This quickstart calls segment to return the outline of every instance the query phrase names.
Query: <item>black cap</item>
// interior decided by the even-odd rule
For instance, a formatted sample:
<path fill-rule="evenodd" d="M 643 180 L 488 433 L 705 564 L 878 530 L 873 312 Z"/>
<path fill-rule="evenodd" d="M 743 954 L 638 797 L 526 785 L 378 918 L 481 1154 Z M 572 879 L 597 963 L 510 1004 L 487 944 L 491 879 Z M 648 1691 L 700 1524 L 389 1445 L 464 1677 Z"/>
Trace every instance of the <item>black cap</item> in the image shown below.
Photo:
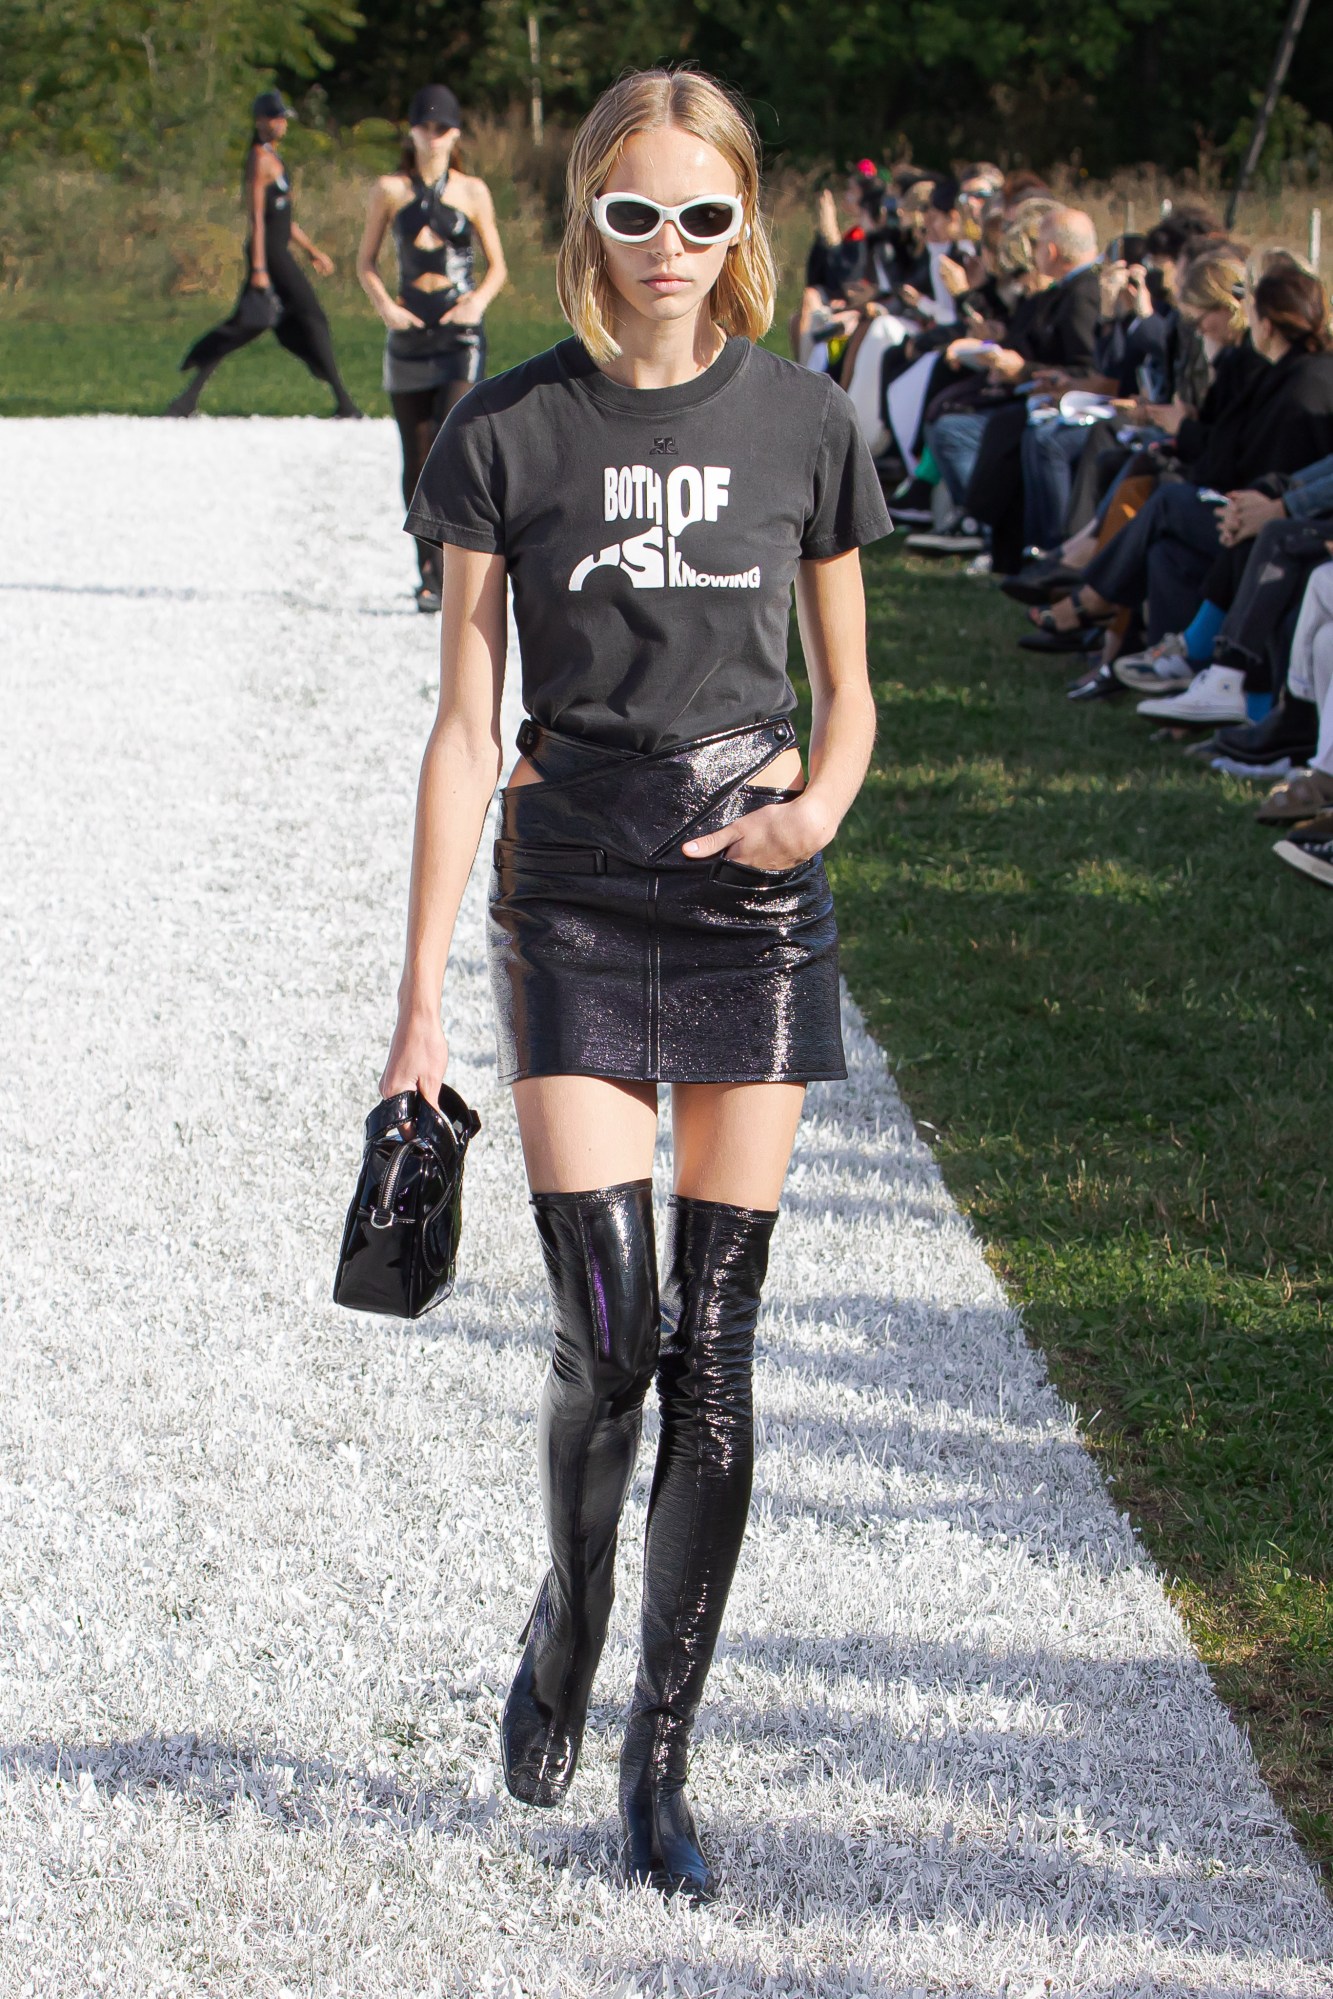
<path fill-rule="evenodd" d="M 957 208 L 959 196 L 958 183 L 950 177 L 939 177 L 934 180 L 927 204 L 929 208 L 947 214 Z"/>
<path fill-rule="evenodd" d="M 252 116 L 257 119 L 261 117 L 293 119 L 296 114 L 286 102 L 281 92 L 275 88 L 260 93 L 255 99 L 252 108 Z"/>
<path fill-rule="evenodd" d="M 430 84 L 416 91 L 410 103 L 408 111 L 408 125 L 414 126 L 434 123 L 449 128 L 460 128 L 462 115 L 459 101 L 453 91 L 441 84 Z"/>

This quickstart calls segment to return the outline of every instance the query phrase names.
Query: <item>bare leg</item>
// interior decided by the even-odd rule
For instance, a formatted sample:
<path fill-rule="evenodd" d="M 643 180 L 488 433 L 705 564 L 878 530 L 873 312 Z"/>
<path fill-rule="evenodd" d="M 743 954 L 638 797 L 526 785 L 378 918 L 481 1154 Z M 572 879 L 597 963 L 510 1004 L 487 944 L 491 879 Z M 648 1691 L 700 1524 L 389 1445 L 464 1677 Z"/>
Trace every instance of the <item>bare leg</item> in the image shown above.
<path fill-rule="evenodd" d="M 673 1087 L 674 1186 L 679 1195 L 697 1200 L 718 1201 L 754 1209 L 777 1209 L 803 1107 L 805 1085 L 798 1083 L 760 1083 L 756 1084 L 681 1084 Z"/>
<path fill-rule="evenodd" d="M 1069 567 L 1082 569 L 1088 565 L 1098 548 L 1098 530 L 1094 521 L 1064 542 L 1060 552 L 1061 560 Z"/>
<path fill-rule="evenodd" d="M 572 1192 L 614 1185 L 651 1176 L 657 1117 L 657 1089 L 654 1083 L 634 1083 L 582 1076 L 557 1076 L 523 1080 L 514 1085 L 513 1092 L 530 1187 L 535 1192 Z"/>

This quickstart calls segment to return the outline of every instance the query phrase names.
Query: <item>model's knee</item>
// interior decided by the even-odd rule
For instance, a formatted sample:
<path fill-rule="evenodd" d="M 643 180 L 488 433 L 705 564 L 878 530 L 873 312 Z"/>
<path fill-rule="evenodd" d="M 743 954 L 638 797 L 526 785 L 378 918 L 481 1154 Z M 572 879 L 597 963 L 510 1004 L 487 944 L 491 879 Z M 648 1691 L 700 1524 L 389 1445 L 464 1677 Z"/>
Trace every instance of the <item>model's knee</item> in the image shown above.
<path fill-rule="evenodd" d="M 604 1189 L 535 1195 L 532 1202 L 546 1265 L 555 1322 L 554 1370 L 570 1389 L 619 1409 L 641 1402 L 657 1365 L 660 1311 L 650 1180 L 642 1180 Z"/>
<path fill-rule="evenodd" d="M 660 1378 L 668 1392 L 689 1392 L 703 1399 L 724 1401 L 748 1398 L 754 1341 L 776 1212 L 672 1196 L 663 1300 L 666 1329 Z"/>

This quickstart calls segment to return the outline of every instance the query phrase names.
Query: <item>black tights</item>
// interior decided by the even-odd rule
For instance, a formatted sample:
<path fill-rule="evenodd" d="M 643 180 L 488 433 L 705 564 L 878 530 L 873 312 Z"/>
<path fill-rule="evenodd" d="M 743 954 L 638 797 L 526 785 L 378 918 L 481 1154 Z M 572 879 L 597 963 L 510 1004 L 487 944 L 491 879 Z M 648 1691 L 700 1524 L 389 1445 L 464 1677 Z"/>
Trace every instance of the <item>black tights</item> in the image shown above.
<path fill-rule="evenodd" d="M 434 439 L 450 411 L 474 384 L 467 380 L 455 380 L 421 391 L 392 393 L 390 400 L 400 435 L 403 462 L 402 489 L 405 506 L 410 507 L 417 484 Z M 438 546 L 417 540 L 418 563 L 422 581 L 438 590 L 442 580 L 442 555 Z"/>

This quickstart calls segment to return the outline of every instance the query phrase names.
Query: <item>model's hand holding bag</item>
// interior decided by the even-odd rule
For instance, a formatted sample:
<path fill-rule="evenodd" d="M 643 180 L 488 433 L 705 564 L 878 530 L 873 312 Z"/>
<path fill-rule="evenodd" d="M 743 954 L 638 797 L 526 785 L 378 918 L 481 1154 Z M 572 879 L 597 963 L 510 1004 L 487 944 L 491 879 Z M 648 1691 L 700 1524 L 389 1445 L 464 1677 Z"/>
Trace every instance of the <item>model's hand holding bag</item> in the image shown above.
<path fill-rule="evenodd" d="M 333 1291 L 334 1302 L 347 1308 L 417 1319 L 445 1300 L 452 1292 L 461 1221 L 463 1167 L 467 1145 L 480 1128 L 480 1117 L 453 1089 L 441 1085 L 438 1111 L 417 1090 L 401 1091 L 381 1101 L 366 1118 L 364 1154 L 357 1185 L 346 1219 Z"/>

